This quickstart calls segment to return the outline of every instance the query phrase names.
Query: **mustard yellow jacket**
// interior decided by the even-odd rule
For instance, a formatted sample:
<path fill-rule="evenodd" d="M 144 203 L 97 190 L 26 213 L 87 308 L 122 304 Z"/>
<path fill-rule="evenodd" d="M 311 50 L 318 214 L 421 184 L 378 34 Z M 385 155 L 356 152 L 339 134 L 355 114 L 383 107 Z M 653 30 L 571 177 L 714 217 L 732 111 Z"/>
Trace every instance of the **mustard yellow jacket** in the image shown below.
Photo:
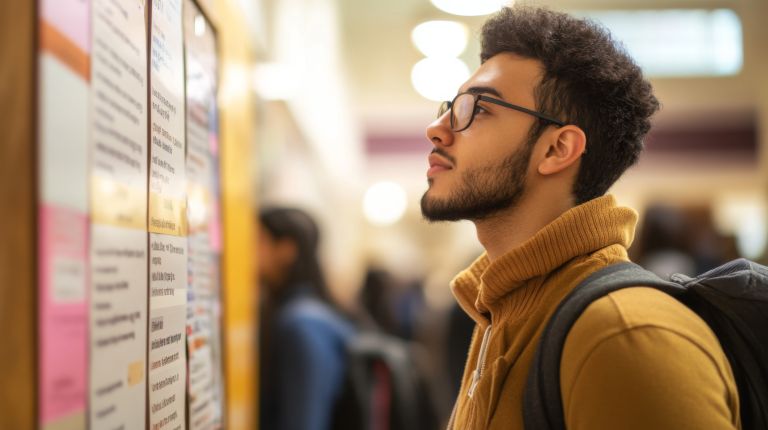
<path fill-rule="evenodd" d="M 712 430 L 740 428 L 737 391 L 730 366 L 714 334 L 698 316 L 670 296 L 642 286 L 618 291 L 594 302 L 575 323 L 566 340 L 561 365 L 561 390 L 566 425 L 569 430 L 667 430 Z M 604 196 L 569 210 L 519 247 L 492 262 L 484 254 L 453 280 L 452 289 L 460 305 L 477 323 L 468 356 L 462 384 L 450 426 L 455 429 L 523 429 L 522 398 L 529 369 L 542 331 L 559 302 L 583 279 L 598 269 L 628 259 L 627 250 L 633 238 L 637 215 L 633 210 L 617 206 L 612 196 Z"/>

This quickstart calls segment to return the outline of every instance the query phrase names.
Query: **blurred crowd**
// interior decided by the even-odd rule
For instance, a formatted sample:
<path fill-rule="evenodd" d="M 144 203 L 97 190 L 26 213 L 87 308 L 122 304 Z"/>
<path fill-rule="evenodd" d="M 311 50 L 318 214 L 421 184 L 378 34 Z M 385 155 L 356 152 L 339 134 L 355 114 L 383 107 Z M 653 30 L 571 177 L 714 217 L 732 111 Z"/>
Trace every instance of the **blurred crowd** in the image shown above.
<path fill-rule="evenodd" d="M 332 286 L 326 286 L 318 257 L 319 229 L 312 217 L 302 210 L 290 208 L 270 208 L 261 211 L 258 230 L 261 310 L 260 340 L 261 429 L 444 429 L 459 387 L 475 323 L 454 303 L 442 310 L 429 307 L 422 279 L 405 279 L 395 271 L 384 267 L 370 266 L 365 273 L 354 306 L 342 307 L 333 299 Z M 717 231 L 710 208 L 702 206 L 680 207 L 652 203 L 642 216 L 636 241 L 630 250 L 634 261 L 663 277 L 678 273 L 694 276 L 740 256 L 735 237 Z"/>

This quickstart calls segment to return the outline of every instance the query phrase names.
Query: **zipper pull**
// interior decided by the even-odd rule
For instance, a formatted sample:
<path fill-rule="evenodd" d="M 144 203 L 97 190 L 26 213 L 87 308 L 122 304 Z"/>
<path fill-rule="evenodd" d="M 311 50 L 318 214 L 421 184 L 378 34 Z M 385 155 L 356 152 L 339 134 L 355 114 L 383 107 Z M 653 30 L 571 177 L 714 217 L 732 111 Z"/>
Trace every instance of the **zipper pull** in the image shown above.
<path fill-rule="evenodd" d="M 480 372 L 476 369 L 474 369 L 472 375 L 472 382 L 468 391 L 468 397 L 472 399 L 475 390 L 480 379 Z"/>
<path fill-rule="evenodd" d="M 482 341 L 477 364 L 475 369 L 472 374 L 472 382 L 469 389 L 467 393 L 469 398 L 472 398 L 475 390 L 480 380 L 482 375 L 482 371 L 484 370 L 487 351 L 487 347 L 490 339 L 491 329 L 493 327 L 489 324 L 486 329 L 484 333 Z"/>

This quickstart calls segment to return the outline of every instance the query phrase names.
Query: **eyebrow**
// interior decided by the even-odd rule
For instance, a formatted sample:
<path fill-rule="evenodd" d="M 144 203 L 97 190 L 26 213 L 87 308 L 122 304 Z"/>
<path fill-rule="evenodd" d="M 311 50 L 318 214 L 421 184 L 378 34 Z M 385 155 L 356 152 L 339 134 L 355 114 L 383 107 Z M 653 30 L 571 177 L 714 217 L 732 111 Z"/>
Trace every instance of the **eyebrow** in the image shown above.
<path fill-rule="evenodd" d="M 476 94 L 490 94 L 503 99 L 502 94 L 496 89 L 492 87 L 478 86 L 474 86 L 476 87 L 471 87 L 466 90 L 467 93 Z"/>

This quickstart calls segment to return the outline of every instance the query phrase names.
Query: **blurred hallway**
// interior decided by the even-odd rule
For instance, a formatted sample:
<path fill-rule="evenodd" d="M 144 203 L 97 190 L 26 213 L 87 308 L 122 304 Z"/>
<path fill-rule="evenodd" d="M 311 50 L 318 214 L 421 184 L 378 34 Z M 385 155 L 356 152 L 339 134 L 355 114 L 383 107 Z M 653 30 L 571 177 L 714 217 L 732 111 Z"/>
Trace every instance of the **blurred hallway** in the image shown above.
<path fill-rule="evenodd" d="M 0 5 L 0 122 L 8 137 L 0 152 L 0 199 L 3 203 L 0 267 L 0 323 L 9 329 L 6 344 L 0 351 L 0 373 L 5 381 L 0 400 L 0 428 L 83 429 L 128 428 L 257 429 L 260 379 L 260 343 L 266 336 L 259 317 L 266 298 L 257 268 L 265 253 L 258 248 L 260 208 L 299 207 L 316 221 L 320 239 L 316 252 L 335 311 L 367 336 L 351 365 L 368 370 L 372 409 L 381 413 L 378 430 L 406 422 L 417 428 L 444 428 L 450 415 L 473 324 L 458 312 L 449 281 L 483 252 L 471 222 L 429 223 L 422 218 L 419 202 L 426 189 L 427 156 L 432 148 L 424 129 L 434 119 L 440 101 L 450 99 L 479 64 L 479 31 L 484 20 L 506 2 L 473 1 L 487 10 L 466 11 L 450 9 L 468 3 L 455 0 L 167 0 L 108 1 L 40 0 Z M 533 3 L 590 18 L 610 29 L 642 67 L 662 104 L 639 161 L 609 192 L 622 204 L 641 214 L 631 258 L 666 274 L 671 271 L 697 273 L 739 256 L 765 263 L 768 258 L 768 93 L 768 1 L 742 0 L 713 4 L 704 0 L 664 1 L 540 0 Z"/>

